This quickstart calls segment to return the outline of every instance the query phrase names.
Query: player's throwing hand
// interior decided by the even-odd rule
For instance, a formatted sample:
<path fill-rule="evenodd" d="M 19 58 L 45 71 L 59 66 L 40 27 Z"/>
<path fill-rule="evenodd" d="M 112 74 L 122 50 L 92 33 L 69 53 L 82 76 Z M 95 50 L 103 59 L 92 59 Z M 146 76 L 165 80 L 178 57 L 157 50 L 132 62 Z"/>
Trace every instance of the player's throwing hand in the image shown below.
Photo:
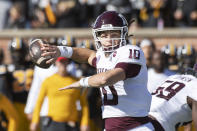
<path fill-rule="evenodd" d="M 54 63 L 59 56 L 61 55 L 60 51 L 57 46 L 53 45 L 45 44 L 44 43 L 41 49 L 43 52 L 41 55 L 46 57 L 47 56 L 51 56 L 51 60 L 50 58 L 46 63 Z"/>
<path fill-rule="evenodd" d="M 70 85 L 59 89 L 61 92 L 61 90 L 70 89 L 78 88 L 82 88 L 79 82 L 79 81 L 76 82 Z"/>

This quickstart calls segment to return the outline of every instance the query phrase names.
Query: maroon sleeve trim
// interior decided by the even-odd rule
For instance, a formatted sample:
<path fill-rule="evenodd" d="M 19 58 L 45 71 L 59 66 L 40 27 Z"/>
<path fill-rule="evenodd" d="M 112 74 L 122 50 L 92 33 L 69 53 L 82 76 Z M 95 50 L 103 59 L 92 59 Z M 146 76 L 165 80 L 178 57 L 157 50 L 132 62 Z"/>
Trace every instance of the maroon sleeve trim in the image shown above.
<path fill-rule="evenodd" d="M 92 66 L 96 68 L 96 64 L 97 58 L 95 56 L 92 61 Z"/>
<path fill-rule="evenodd" d="M 141 65 L 128 63 L 121 62 L 121 63 L 116 64 L 115 68 L 122 68 L 125 72 L 126 78 L 130 78 L 135 77 L 139 74 L 141 67 Z"/>

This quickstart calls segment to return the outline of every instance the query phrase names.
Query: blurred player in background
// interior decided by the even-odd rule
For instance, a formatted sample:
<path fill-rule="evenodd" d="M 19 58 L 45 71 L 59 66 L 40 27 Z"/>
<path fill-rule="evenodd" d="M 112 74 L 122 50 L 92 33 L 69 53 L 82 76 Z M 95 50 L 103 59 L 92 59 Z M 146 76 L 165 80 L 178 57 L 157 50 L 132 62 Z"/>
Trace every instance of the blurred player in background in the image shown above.
<path fill-rule="evenodd" d="M 192 70 L 192 68 L 187 68 L 187 69 L 184 74 L 170 76 L 165 82 L 161 83 L 161 84 L 152 94 L 152 100 L 151 104 L 150 117 L 152 117 L 152 119 L 157 121 L 161 124 L 165 131 L 175 131 L 178 127 L 188 123 L 192 121 L 193 120 L 196 130 L 197 128 L 197 90 L 196 86 L 197 82 L 197 63 Z"/>
<path fill-rule="evenodd" d="M 46 117 L 42 118 L 43 122 L 41 126 L 42 131 L 55 131 L 53 130 L 62 131 L 78 131 L 79 129 L 82 131 L 88 131 L 88 125 L 89 115 L 88 106 L 86 98 L 86 95 L 79 90 L 75 89 L 63 91 L 62 92 L 58 91 L 58 89 L 71 84 L 77 80 L 74 77 L 70 76 L 66 69 L 66 67 L 69 63 L 68 59 L 63 57 L 59 57 L 56 62 L 57 69 L 57 73 L 56 73 L 49 77 L 44 80 L 42 84 L 35 108 L 33 113 L 33 117 L 32 122 L 30 127 L 31 131 L 36 131 L 37 127 L 38 127 L 40 118 L 39 119 L 41 107 L 45 97 L 48 97 L 48 112 Z M 79 110 L 83 111 L 82 112 L 81 119 L 81 124 L 80 121 L 80 115 Z M 79 107 L 78 102 L 80 102 L 81 106 Z"/>
<path fill-rule="evenodd" d="M 152 65 L 151 61 L 153 52 L 157 49 L 155 49 L 155 44 L 153 43 L 154 42 L 149 39 L 143 39 L 140 43 L 139 45 L 142 49 L 144 53 L 146 60 L 147 69 L 148 67 L 149 69 Z"/>
<path fill-rule="evenodd" d="M 184 69 L 188 67 L 192 68 L 195 62 L 196 57 L 195 54 L 196 56 L 195 52 L 196 54 L 194 47 L 190 44 L 185 44 L 178 49 L 178 54 L 179 64 L 178 62 L 179 67 L 179 71 L 184 71 Z"/>
<path fill-rule="evenodd" d="M 149 68 L 148 71 L 148 83 L 147 87 L 150 93 L 152 93 L 153 90 L 158 87 L 158 85 L 164 81 L 165 81 L 165 79 L 169 76 L 168 73 L 169 72 L 168 69 L 165 68 L 164 59 L 164 55 L 165 54 L 161 53 L 162 52 L 158 50 L 158 51 L 153 52 L 151 63 L 152 63 L 152 68 Z"/>
<path fill-rule="evenodd" d="M 19 129 L 17 130 L 23 131 L 27 131 L 29 128 L 28 121 L 25 114 L 24 113 L 25 104 L 27 99 L 28 92 L 30 88 L 33 77 L 33 66 L 32 62 L 28 61 L 27 60 L 28 52 L 27 45 L 26 45 L 24 40 L 20 38 L 16 38 L 12 39 L 9 45 L 9 50 L 11 54 L 11 56 L 12 64 L 10 65 L 9 66 L 8 70 L 12 73 L 13 79 L 12 85 L 13 101 L 20 118 L 19 121 Z"/>
<path fill-rule="evenodd" d="M 162 51 L 165 56 L 165 64 L 166 68 L 170 70 L 171 71 L 171 75 L 175 74 L 178 70 L 178 65 L 177 52 L 177 48 L 175 44 L 170 43 L 170 44 L 165 45 L 167 46 L 162 47 L 161 51 Z"/>

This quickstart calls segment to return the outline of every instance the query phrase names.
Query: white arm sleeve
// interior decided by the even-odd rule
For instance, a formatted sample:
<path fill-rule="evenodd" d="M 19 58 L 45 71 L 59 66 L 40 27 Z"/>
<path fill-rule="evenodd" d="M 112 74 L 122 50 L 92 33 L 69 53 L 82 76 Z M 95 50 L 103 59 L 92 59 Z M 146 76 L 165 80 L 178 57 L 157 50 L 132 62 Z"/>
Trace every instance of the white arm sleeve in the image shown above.
<path fill-rule="evenodd" d="M 62 46 L 57 46 L 60 51 L 61 55 L 60 56 L 62 57 L 71 58 L 72 54 L 73 54 L 73 50 L 72 47 Z"/>

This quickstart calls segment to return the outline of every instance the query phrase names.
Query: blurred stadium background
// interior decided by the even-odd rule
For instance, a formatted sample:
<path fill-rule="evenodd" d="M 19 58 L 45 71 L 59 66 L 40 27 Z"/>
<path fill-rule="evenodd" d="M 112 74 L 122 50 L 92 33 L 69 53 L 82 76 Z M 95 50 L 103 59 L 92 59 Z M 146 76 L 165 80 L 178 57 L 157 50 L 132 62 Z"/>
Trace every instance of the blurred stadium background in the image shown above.
<path fill-rule="evenodd" d="M 66 36 L 68 37 L 75 38 L 76 42 L 78 46 L 85 40 L 89 41 L 91 45 L 92 43 L 93 45 L 93 40 L 92 35 L 91 28 L 82 28 L 84 29 L 78 28 L 71 28 L 73 29 L 67 28 L 63 28 L 65 29 L 30 29 L 26 30 L 22 29 L 13 29 L 15 30 L 9 29 L 1 30 L 0 33 L 0 48 L 2 48 L 5 52 L 5 63 L 11 63 L 10 55 L 8 47 L 9 43 L 11 42 L 13 38 L 19 38 L 23 39 L 28 40 L 31 38 L 41 37 L 42 38 L 61 38 Z M 140 41 L 146 38 L 147 39 L 152 39 L 155 44 L 157 49 L 161 49 L 163 47 L 168 44 L 173 44 L 179 47 L 183 46 L 185 44 L 192 45 L 196 50 L 197 48 L 197 42 L 196 44 L 197 38 L 197 28 L 193 27 L 194 28 L 164 28 L 163 30 L 159 30 L 154 28 L 142 28 L 131 30 L 130 29 L 130 34 L 131 34 L 135 35 L 128 39 L 130 40 L 132 44 L 136 44 L 140 43 Z"/>
<path fill-rule="evenodd" d="M 184 45 L 191 45 L 197 51 L 197 0 L 0 0 L 0 47 L 3 51 L 4 55 L 3 64 L 12 64 L 13 62 L 11 58 L 10 43 L 22 40 L 27 46 L 29 40 L 33 38 L 45 38 L 52 42 L 60 45 L 62 40 L 65 40 L 66 45 L 80 47 L 95 49 L 91 30 L 91 26 L 98 15 L 104 11 L 109 10 L 114 10 L 123 14 L 129 22 L 129 34 L 134 35 L 128 38 L 132 44 L 140 45 L 141 41 L 145 39 L 152 40 L 156 47 L 156 49 L 160 49 L 169 44 L 175 45 L 178 48 Z M 196 53 L 195 51 L 193 56 L 196 61 Z M 84 71 L 83 70 L 84 74 L 89 74 Z M 130 22 L 134 20 L 136 22 Z"/>

